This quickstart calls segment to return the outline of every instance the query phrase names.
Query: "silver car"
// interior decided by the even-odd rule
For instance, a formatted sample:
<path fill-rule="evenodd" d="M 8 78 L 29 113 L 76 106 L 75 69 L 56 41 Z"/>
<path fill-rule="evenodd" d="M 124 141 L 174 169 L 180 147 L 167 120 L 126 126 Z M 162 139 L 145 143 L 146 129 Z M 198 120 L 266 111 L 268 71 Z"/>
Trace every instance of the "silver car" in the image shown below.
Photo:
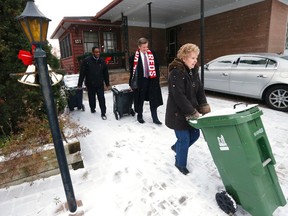
<path fill-rule="evenodd" d="M 208 90 L 225 93 L 264 100 L 267 105 L 273 109 L 288 112 L 288 60 L 283 56 L 275 54 L 250 54 L 236 54 L 223 56 L 211 61 L 205 65 L 204 74 L 204 88 Z"/>

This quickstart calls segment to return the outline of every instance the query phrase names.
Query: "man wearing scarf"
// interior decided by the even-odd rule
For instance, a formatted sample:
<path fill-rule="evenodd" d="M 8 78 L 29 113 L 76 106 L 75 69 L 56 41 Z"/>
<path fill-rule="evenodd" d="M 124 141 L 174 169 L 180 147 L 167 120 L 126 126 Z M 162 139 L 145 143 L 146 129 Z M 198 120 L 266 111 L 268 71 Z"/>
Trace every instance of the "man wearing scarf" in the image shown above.
<path fill-rule="evenodd" d="M 137 81 L 138 84 L 136 89 L 133 89 L 134 93 L 134 108 L 137 115 L 137 119 L 139 123 L 145 123 L 143 116 L 143 109 L 144 101 L 149 101 L 150 109 L 153 122 L 154 123 L 159 125 L 163 124 L 159 120 L 157 114 L 157 108 L 161 105 L 163 105 L 162 95 L 159 81 L 160 75 L 159 64 L 152 51 L 149 50 L 148 45 L 148 40 L 145 38 L 140 38 L 138 41 L 138 48 L 133 56 L 129 57 L 129 62 L 130 68 L 129 66 L 130 74 L 129 85 L 132 86 L 131 83 L 132 77 L 137 73 L 138 77 Z"/>

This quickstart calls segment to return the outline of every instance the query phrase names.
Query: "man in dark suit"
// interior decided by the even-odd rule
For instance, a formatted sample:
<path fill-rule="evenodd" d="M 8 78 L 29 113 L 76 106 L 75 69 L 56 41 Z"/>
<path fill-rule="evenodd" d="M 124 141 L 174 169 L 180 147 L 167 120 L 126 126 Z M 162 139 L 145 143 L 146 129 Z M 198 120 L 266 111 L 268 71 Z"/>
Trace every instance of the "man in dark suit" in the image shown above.
<path fill-rule="evenodd" d="M 162 95 L 159 81 L 160 79 L 160 75 L 159 64 L 153 52 L 149 50 L 148 45 L 148 40 L 145 38 L 140 38 L 138 41 L 138 48 L 134 55 L 129 58 L 129 62 L 130 68 L 129 66 L 130 74 L 129 85 L 132 86 L 131 83 L 132 77 L 137 73 L 138 77 L 137 81 L 138 85 L 136 89 L 133 89 L 134 93 L 134 104 L 135 112 L 137 112 L 137 119 L 139 123 L 145 123 L 143 116 L 143 109 L 144 101 L 149 101 L 151 114 L 153 121 L 153 123 L 161 125 L 162 124 L 159 120 L 157 114 L 157 108 L 161 105 L 163 105 Z"/>
<path fill-rule="evenodd" d="M 81 88 L 84 80 L 85 78 L 85 84 L 87 88 L 88 94 L 89 105 L 91 110 L 91 113 L 95 113 L 96 105 L 96 93 L 99 103 L 99 104 L 101 111 L 101 116 L 103 120 L 107 120 L 106 113 L 106 106 L 104 94 L 104 81 L 107 88 L 109 88 L 109 75 L 107 66 L 105 62 L 101 57 L 100 59 L 100 49 L 97 47 L 93 47 L 92 50 L 92 56 L 90 56 L 84 59 L 81 68 L 78 83 L 78 88 Z"/>

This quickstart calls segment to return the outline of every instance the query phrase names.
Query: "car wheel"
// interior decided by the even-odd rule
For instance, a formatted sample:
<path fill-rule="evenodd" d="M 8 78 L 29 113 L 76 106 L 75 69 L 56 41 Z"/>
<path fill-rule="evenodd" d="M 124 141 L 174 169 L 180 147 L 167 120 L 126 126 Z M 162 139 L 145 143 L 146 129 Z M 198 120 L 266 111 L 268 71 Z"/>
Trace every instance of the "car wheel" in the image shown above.
<path fill-rule="evenodd" d="M 282 85 L 277 85 L 279 86 L 274 86 L 268 89 L 265 94 L 264 99 L 267 105 L 271 108 L 279 111 L 283 111 L 288 112 L 288 86 Z"/>

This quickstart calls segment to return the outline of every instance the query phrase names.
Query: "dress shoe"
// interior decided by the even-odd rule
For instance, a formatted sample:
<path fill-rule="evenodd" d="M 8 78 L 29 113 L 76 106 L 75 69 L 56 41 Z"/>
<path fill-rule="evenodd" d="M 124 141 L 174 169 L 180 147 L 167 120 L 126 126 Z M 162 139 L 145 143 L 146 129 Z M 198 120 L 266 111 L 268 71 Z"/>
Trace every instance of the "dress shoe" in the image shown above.
<path fill-rule="evenodd" d="M 163 123 L 158 120 L 153 120 L 153 123 L 160 125 Z"/>
<path fill-rule="evenodd" d="M 94 108 L 94 110 L 92 109 L 91 108 L 91 113 L 95 113 L 96 112 Z"/>
<path fill-rule="evenodd" d="M 101 114 L 101 118 L 104 120 L 108 119 L 107 118 L 105 114 Z"/>
<path fill-rule="evenodd" d="M 138 122 L 142 124 L 146 122 L 141 118 L 137 118 Z"/>
<path fill-rule="evenodd" d="M 146 122 L 143 120 L 142 114 L 138 114 L 137 117 L 138 122 L 142 124 Z"/>
<path fill-rule="evenodd" d="M 175 164 L 176 167 L 182 174 L 186 175 L 190 172 L 189 171 L 186 167 L 180 167 Z"/>

